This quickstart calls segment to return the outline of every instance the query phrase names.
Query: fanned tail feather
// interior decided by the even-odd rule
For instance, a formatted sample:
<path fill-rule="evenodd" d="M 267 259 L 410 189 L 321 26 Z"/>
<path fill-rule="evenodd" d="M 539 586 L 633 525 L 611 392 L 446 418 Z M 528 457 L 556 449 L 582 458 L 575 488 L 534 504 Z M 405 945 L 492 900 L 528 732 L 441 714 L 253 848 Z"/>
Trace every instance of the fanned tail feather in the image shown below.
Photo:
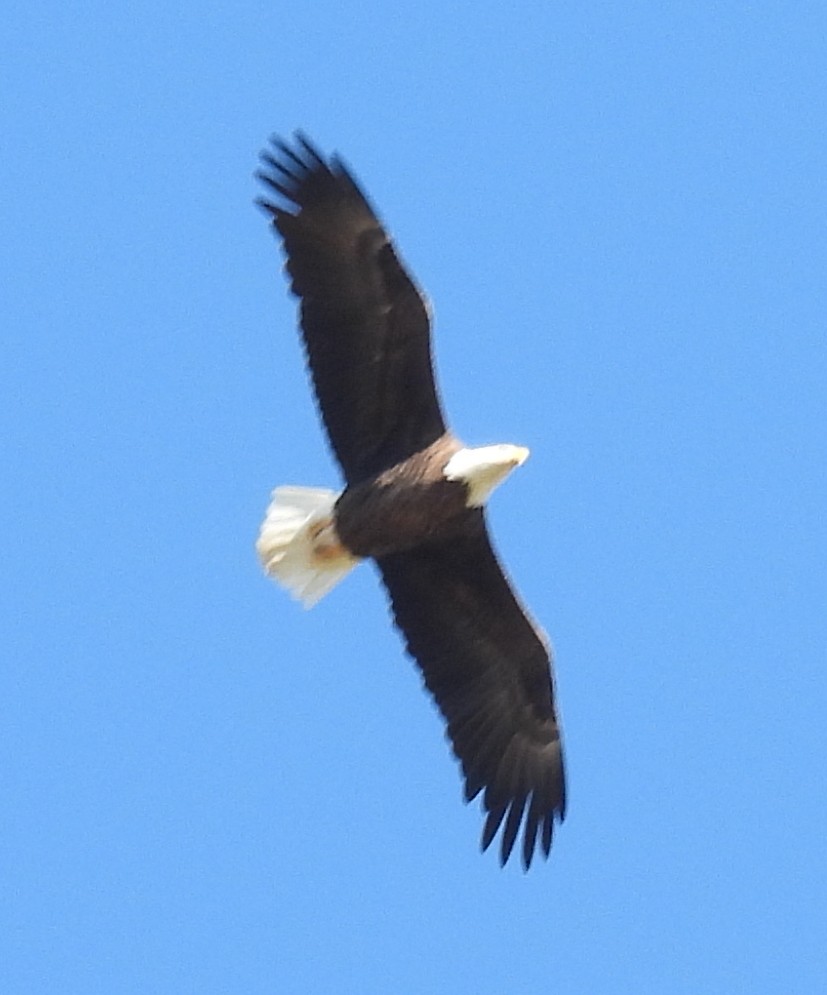
<path fill-rule="evenodd" d="M 311 607 L 344 577 L 359 561 L 339 543 L 335 530 L 334 507 L 339 494 L 326 489 L 290 486 L 282 486 L 274 490 L 256 545 L 257 552 L 266 573 L 280 583 L 307 608 Z"/>

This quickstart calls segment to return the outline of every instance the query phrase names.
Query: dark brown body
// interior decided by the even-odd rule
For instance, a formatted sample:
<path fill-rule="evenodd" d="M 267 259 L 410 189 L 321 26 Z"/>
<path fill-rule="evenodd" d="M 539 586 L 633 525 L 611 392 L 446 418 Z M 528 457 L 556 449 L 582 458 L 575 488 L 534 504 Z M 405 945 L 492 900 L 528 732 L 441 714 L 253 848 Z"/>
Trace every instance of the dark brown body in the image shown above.
<path fill-rule="evenodd" d="M 467 506 L 468 492 L 466 485 L 460 482 L 446 480 L 443 473 L 446 462 L 463 447 L 452 435 L 446 434 L 429 447 L 370 479 L 348 487 L 336 504 L 336 529 L 339 539 L 349 552 L 360 557 L 379 557 L 413 548 L 425 543 L 443 540 L 464 534 L 477 519 Z"/>

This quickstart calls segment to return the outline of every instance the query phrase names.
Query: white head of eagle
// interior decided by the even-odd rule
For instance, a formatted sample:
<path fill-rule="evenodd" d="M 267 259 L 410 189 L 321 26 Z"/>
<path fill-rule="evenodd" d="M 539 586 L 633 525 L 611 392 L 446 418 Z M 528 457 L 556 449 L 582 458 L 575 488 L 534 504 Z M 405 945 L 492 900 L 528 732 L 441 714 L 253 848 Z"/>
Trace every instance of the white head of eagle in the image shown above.
<path fill-rule="evenodd" d="M 528 448 L 507 444 L 498 444 L 475 448 L 463 448 L 453 455 L 444 467 L 443 473 L 446 480 L 462 482 L 467 486 L 469 494 L 467 507 L 481 507 L 487 500 L 493 489 L 505 479 L 513 469 L 523 464 L 530 454 Z"/>

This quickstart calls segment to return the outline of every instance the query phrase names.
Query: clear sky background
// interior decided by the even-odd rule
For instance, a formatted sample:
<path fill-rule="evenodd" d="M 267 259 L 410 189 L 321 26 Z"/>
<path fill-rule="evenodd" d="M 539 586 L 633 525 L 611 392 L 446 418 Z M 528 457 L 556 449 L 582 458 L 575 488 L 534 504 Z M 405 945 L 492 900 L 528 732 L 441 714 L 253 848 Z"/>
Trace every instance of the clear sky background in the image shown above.
<path fill-rule="evenodd" d="M 383 3 L 90 3 L 7 5 L 0 34 L 1 312 L 0 781 L 0 991 L 7 993 L 686 993 L 827 992 L 827 666 L 825 500 L 827 197 L 825 10 L 823 3 Z M 570 808 L 549 860 L 524 873 L 478 852 L 479 807 L 462 805 L 459 774 L 412 662 L 405 658 L 372 567 L 363 566 L 309 614 L 261 576 L 252 546 L 272 485 L 287 482 L 334 486 L 338 479 L 314 413 L 276 244 L 253 205 L 256 156 L 269 134 L 298 128 L 349 160 L 435 304 L 438 371 L 451 422 L 469 444 L 508 440 L 531 446 L 533 456 L 494 497 L 491 513 L 498 546 L 521 593 L 554 641 L 568 756 Z"/>

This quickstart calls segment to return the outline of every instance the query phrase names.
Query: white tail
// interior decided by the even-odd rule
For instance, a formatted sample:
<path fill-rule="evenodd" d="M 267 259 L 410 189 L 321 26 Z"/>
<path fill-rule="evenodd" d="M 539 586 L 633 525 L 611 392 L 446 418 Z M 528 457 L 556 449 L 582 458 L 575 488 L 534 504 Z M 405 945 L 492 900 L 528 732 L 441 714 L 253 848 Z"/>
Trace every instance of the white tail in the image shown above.
<path fill-rule="evenodd" d="M 335 532 L 334 505 L 339 495 L 327 489 L 288 486 L 275 488 L 256 545 L 258 555 L 267 574 L 279 582 L 307 608 L 312 606 L 344 577 L 359 561 L 341 545 Z"/>

